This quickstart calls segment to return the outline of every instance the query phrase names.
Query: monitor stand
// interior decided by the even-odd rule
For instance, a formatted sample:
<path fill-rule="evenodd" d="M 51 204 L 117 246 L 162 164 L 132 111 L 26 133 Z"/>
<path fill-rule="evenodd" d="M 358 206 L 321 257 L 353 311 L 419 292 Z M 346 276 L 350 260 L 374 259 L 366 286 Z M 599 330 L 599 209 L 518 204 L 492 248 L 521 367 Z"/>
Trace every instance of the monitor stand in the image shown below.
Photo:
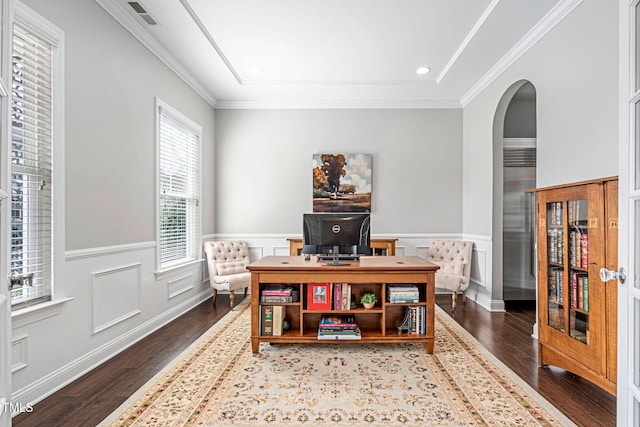
<path fill-rule="evenodd" d="M 322 264 L 325 266 L 349 266 L 352 264 L 343 262 L 339 262 L 339 246 L 333 246 L 333 250 L 332 255 L 333 255 L 332 262 L 324 263 Z"/>

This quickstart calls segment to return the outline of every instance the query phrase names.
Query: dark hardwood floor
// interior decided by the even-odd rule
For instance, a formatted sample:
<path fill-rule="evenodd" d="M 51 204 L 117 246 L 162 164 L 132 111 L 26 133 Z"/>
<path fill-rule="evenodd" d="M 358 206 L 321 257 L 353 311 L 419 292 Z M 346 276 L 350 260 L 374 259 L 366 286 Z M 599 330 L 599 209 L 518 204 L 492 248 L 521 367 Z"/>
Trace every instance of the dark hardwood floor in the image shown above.
<path fill-rule="evenodd" d="M 469 300 L 465 303 L 461 302 L 459 297 L 455 312 L 451 312 L 451 297 L 447 295 L 437 295 L 436 302 L 443 309 L 495 356 L 569 418 L 578 425 L 588 427 L 616 425 L 616 398 L 605 391 L 587 381 L 568 372 L 554 367 L 538 367 L 538 341 L 531 337 L 532 329 L 535 319 L 535 302 L 507 302 L 506 313 L 492 313 Z"/>
<path fill-rule="evenodd" d="M 139 388 L 229 311 L 227 295 L 219 295 L 216 308 L 212 308 L 211 300 L 206 301 L 192 310 L 69 385 L 35 405 L 33 412 L 19 415 L 13 419 L 13 426 L 36 427 L 41 426 L 90 427 L 99 423 Z M 469 301 L 463 304 L 460 300 L 452 317 L 499 359 L 571 419 L 579 426 L 615 426 L 616 399 L 592 384 L 570 373 L 554 368 L 539 368 L 537 362 L 537 343 L 530 335 L 535 316 L 535 309 L 532 305 L 520 304 L 509 306 L 506 313 L 491 313 Z M 451 299 L 448 295 L 438 295 L 437 304 L 450 313 Z M 241 294 L 235 299 L 242 300 Z"/>

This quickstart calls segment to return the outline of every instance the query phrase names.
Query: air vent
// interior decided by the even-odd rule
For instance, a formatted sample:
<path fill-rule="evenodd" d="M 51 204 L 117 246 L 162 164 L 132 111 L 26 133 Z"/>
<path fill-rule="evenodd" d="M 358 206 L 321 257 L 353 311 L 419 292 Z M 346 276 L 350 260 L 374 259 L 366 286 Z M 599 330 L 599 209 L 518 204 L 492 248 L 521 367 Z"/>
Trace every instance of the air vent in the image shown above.
<path fill-rule="evenodd" d="M 129 6 L 135 11 L 135 13 L 149 25 L 158 25 L 157 21 L 144 7 L 140 2 L 128 2 Z"/>
<path fill-rule="evenodd" d="M 503 153 L 504 153 L 503 160 L 503 167 L 536 167 L 536 148 L 506 148 L 505 146 Z"/>

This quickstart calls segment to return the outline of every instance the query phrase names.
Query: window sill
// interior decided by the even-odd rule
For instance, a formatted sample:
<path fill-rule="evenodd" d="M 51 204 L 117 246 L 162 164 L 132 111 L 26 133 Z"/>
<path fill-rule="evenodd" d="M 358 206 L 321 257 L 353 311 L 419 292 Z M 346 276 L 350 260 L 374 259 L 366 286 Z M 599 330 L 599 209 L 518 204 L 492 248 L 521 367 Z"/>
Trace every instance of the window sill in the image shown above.
<path fill-rule="evenodd" d="M 64 298 L 46 302 L 40 304 L 18 310 L 11 313 L 12 323 L 12 329 L 20 328 L 33 323 L 58 315 L 62 310 L 64 303 L 71 301 L 75 298 Z"/>
<path fill-rule="evenodd" d="M 158 281 L 162 280 L 179 273 L 190 269 L 202 263 L 205 259 L 197 259 L 199 260 L 194 260 L 177 266 L 168 268 L 164 270 L 156 272 L 155 275 L 156 280 Z"/>

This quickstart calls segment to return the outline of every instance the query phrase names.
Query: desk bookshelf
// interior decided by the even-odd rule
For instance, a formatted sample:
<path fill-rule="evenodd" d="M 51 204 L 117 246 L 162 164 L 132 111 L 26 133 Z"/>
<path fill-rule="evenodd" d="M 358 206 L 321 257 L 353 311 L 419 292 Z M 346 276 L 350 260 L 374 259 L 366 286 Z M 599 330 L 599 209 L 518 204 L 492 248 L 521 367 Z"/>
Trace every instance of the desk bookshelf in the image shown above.
<path fill-rule="evenodd" d="M 350 266 L 327 266 L 312 257 L 309 261 L 299 256 L 267 256 L 247 266 L 251 273 L 251 341 L 253 354 L 258 352 L 260 342 L 285 343 L 321 343 L 330 342 L 339 344 L 416 342 L 425 344 L 428 354 L 433 352 L 434 343 L 435 271 L 440 267 L 417 256 L 362 257 L 359 261 L 349 261 Z M 360 306 L 349 310 L 311 310 L 307 305 L 307 283 L 348 283 L 352 285 L 352 293 L 358 302 L 362 293 L 371 292 L 376 294 L 378 301 L 373 309 L 365 309 Z M 322 314 L 349 314 L 354 316 L 361 330 L 361 339 L 332 341 L 318 340 L 317 336 L 318 324 Z M 277 336 L 260 334 L 260 313 L 262 308 L 271 305 L 282 305 L 284 310 L 284 316 L 290 323 L 292 329 Z M 398 333 L 398 325 L 403 321 L 406 307 L 425 306 L 426 331 L 422 334 Z M 261 288 L 274 285 L 286 285 L 297 288 L 300 297 L 298 302 L 276 303 L 260 303 Z M 387 302 L 387 284 L 414 284 L 419 288 L 419 302 L 398 304 Z"/>

